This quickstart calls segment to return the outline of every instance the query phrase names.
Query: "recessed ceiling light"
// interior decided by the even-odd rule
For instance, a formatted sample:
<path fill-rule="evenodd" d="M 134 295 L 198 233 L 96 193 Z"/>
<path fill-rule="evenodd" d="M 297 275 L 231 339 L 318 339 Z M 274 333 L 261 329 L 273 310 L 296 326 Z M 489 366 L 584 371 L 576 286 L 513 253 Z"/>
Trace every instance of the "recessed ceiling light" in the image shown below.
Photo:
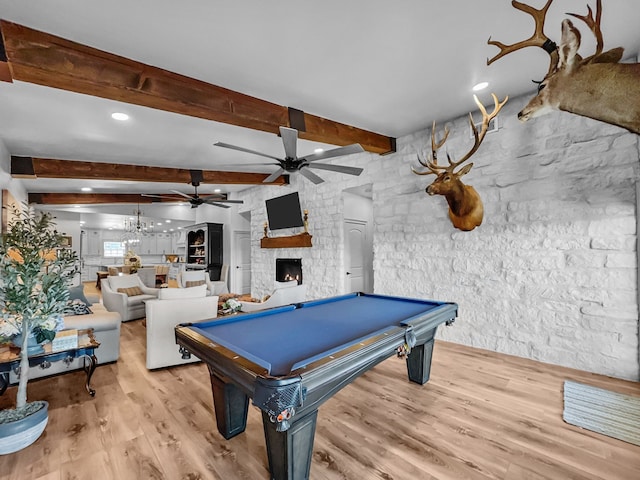
<path fill-rule="evenodd" d="M 156 225 L 158 226 L 162 225 L 162 222 L 157 222 Z"/>
<path fill-rule="evenodd" d="M 171 223 L 171 220 L 167 219 L 169 220 L 165 220 L 165 223 Z"/>
<path fill-rule="evenodd" d="M 91 187 L 83 187 L 82 186 L 81 191 L 85 192 L 89 192 L 93 190 L 92 189 Z"/>
<path fill-rule="evenodd" d="M 316 148 L 314 151 L 314 153 L 320 153 L 324 152 L 324 149 L 322 148 Z"/>
<path fill-rule="evenodd" d="M 472 90 L 475 91 L 479 91 L 484 89 L 488 87 L 489 83 L 487 82 L 480 82 L 472 87 Z"/>
<path fill-rule="evenodd" d="M 114 112 L 116 113 L 112 113 L 111 117 L 116 120 L 123 121 L 128 120 L 130 116 L 125 113 L 119 112 Z"/>
<path fill-rule="evenodd" d="M 216 188 L 215 190 L 214 188 L 214 193 L 220 193 L 221 191 L 221 189 L 220 188 Z"/>

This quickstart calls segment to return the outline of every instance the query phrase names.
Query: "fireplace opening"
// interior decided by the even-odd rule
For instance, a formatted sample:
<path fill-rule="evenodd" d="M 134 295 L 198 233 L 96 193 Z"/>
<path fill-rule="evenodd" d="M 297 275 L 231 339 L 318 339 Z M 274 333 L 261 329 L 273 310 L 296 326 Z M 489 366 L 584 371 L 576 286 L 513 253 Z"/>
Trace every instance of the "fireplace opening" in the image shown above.
<path fill-rule="evenodd" d="M 276 281 L 282 282 L 294 280 L 297 280 L 298 284 L 302 284 L 303 277 L 302 274 L 302 270 L 301 259 L 288 259 L 280 258 L 276 260 Z"/>

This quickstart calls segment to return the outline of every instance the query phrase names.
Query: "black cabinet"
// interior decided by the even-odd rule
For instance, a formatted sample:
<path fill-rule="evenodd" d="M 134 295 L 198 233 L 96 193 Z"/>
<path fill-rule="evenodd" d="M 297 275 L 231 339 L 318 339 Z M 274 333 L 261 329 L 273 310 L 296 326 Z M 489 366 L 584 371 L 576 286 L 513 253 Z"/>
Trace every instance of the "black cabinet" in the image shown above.
<path fill-rule="evenodd" d="M 187 227 L 187 269 L 206 269 L 209 273 L 211 281 L 219 280 L 221 274 L 223 258 L 223 225 L 215 223 L 202 223 Z"/>

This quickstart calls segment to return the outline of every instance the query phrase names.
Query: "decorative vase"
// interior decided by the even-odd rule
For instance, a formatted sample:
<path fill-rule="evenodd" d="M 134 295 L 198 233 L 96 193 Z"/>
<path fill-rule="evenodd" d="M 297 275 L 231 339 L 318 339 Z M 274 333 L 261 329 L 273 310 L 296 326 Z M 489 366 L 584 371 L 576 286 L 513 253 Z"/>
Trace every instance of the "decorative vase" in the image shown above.
<path fill-rule="evenodd" d="M 37 341 L 34 333 L 31 331 L 28 337 L 27 351 L 28 355 L 32 355 L 37 354 L 44 352 L 43 346 Z M 22 348 L 22 334 L 17 334 L 12 340 L 13 345 L 19 348 Z"/>
<path fill-rule="evenodd" d="M 0 455 L 4 455 L 16 452 L 32 444 L 40 437 L 46 426 L 48 421 L 48 402 L 44 401 L 31 402 L 26 405 L 35 411 L 15 420 L 4 421 L 3 417 L 14 414 L 16 410 L 0 410 Z"/>

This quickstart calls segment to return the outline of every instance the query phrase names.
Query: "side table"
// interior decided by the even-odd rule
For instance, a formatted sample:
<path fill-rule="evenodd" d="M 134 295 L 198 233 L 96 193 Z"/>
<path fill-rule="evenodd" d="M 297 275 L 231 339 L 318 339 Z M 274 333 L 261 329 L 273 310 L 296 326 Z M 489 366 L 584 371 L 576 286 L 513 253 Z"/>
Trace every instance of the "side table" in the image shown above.
<path fill-rule="evenodd" d="M 49 368 L 53 362 L 63 361 L 68 365 L 76 358 L 83 358 L 83 368 L 86 374 L 86 380 L 85 387 L 90 396 L 95 396 L 95 391 L 90 385 L 90 381 L 97 365 L 97 359 L 94 352 L 101 344 L 95 340 L 92 328 L 88 329 L 78 330 L 78 346 L 74 348 L 53 352 L 51 343 L 43 344 L 44 352 L 29 356 L 29 367 L 38 366 L 43 369 Z M 20 349 L 12 346 L 0 347 L 0 395 L 3 395 L 10 383 L 9 375 L 12 370 L 18 377 L 20 373 Z M 70 372 L 76 370 L 67 370 Z"/>

